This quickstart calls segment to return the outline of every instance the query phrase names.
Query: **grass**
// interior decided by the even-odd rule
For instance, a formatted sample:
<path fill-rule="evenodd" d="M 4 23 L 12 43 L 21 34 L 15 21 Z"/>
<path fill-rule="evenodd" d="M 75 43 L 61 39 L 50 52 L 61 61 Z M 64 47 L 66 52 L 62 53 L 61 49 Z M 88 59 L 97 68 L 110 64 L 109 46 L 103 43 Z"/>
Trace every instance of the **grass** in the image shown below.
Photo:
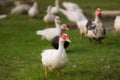
<path fill-rule="evenodd" d="M 45 49 L 53 48 L 50 43 L 46 40 L 41 40 L 41 37 L 36 35 L 36 30 L 42 29 L 46 28 L 45 24 L 42 20 L 43 15 L 45 14 L 44 10 L 48 4 L 52 4 L 53 0 L 46 2 L 43 1 L 45 0 L 40 0 L 40 8 L 42 13 L 39 15 L 39 19 L 32 20 L 32 21 L 28 20 L 28 16 L 24 15 L 9 15 L 6 19 L 0 20 L 0 80 L 120 80 L 120 49 L 120 44 L 119 46 L 120 40 L 120 35 L 115 34 L 111 31 L 107 31 L 106 40 L 105 38 L 102 45 L 100 45 L 100 46 L 93 42 L 91 42 L 86 38 L 81 36 L 78 29 L 71 30 L 66 32 L 69 36 L 72 42 L 68 48 L 67 49 L 67 55 L 69 60 L 69 64 L 63 69 L 61 74 L 58 78 L 54 72 L 49 72 L 48 76 L 46 78 L 44 75 L 44 69 L 41 63 L 41 51 Z M 82 1 L 75 0 L 76 4 L 78 2 L 81 6 L 81 7 L 85 9 L 86 13 L 88 12 L 88 13 L 92 12 L 95 8 L 99 6 L 103 8 L 104 9 L 118 9 L 118 4 L 119 0 L 115 1 L 111 0 L 107 3 L 111 5 L 105 5 L 108 1 L 109 0 L 104 1 L 102 0 L 90 0 L 92 1 L 86 0 L 80 0 Z M 60 15 L 62 19 L 62 23 L 72 24 L 62 15 Z M 105 24 L 106 25 L 112 24 L 106 21 Z M 93 1 L 97 4 L 92 4 Z M 88 17 L 91 17 L 91 14 L 89 14 Z M 63 0 L 61 0 L 62 3 Z"/>

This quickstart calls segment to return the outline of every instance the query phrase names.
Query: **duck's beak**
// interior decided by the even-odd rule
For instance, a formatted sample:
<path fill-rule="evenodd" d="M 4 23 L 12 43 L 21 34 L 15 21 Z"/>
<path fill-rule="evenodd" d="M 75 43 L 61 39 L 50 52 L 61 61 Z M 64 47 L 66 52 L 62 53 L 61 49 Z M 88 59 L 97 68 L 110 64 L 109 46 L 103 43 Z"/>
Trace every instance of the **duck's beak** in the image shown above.
<path fill-rule="evenodd" d="M 66 29 L 67 30 L 69 30 L 68 26 Z"/>
<path fill-rule="evenodd" d="M 67 25 L 65 25 L 64 28 L 65 30 L 69 30 L 69 26 Z"/>
<path fill-rule="evenodd" d="M 70 43 L 71 43 L 71 40 L 68 38 L 66 41 Z"/>

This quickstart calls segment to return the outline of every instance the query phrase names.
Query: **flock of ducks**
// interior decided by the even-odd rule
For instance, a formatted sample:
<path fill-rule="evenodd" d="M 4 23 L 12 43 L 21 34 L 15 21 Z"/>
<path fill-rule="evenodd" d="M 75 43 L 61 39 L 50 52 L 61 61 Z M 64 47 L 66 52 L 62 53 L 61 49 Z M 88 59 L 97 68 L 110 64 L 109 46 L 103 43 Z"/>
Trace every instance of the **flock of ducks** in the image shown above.
<path fill-rule="evenodd" d="M 61 20 L 59 16 L 57 16 L 61 13 L 65 15 L 68 20 L 77 25 L 78 29 L 80 30 L 80 34 L 87 37 L 91 40 L 93 40 L 97 41 L 100 45 L 106 34 L 106 31 L 101 19 L 102 14 L 102 10 L 99 8 L 96 9 L 95 14 L 95 19 L 94 21 L 88 20 L 86 16 L 85 16 L 83 12 L 84 12 L 77 4 L 70 2 L 63 2 L 62 4 L 65 9 L 60 8 L 59 4 L 59 0 L 55 0 L 55 6 L 53 6 L 49 5 L 47 9 L 47 14 L 43 17 L 43 21 L 47 24 L 55 24 L 55 27 L 53 28 L 48 28 L 41 30 L 36 31 L 36 34 L 42 36 L 42 39 L 45 39 L 51 42 L 52 46 L 56 49 L 49 49 L 43 50 L 42 54 L 41 52 L 42 60 L 42 64 L 44 65 L 45 69 L 45 74 L 47 77 L 48 71 L 48 70 L 52 71 L 56 71 L 58 76 L 60 74 L 60 70 L 66 66 L 68 62 L 65 48 L 67 48 L 68 47 L 70 42 L 71 42 L 68 36 L 64 31 L 69 30 L 68 26 L 65 24 L 60 25 Z M 25 4 L 22 4 L 16 3 L 16 7 L 11 10 L 11 14 L 16 14 L 24 12 L 27 12 L 30 18 L 36 17 L 38 14 L 38 4 L 36 1 L 32 4 L 34 5 L 31 7 Z M 120 30 L 120 16 L 117 16 L 114 23 L 115 31 L 119 32 Z"/>
<path fill-rule="evenodd" d="M 65 9 L 60 8 L 58 2 L 59 4 L 59 0 L 55 0 L 55 6 L 53 7 L 49 5 L 47 9 L 47 13 L 43 18 L 44 22 L 47 24 L 55 23 L 55 27 L 53 28 L 44 28 L 46 29 L 36 31 L 36 34 L 41 36 L 43 40 L 44 39 L 45 39 L 51 42 L 52 46 L 56 49 L 49 49 L 43 50 L 42 54 L 41 52 L 42 60 L 42 64 L 44 65 L 45 69 L 45 74 L 47 77 L 48 71 L 48 70 L 53 71 L 55 71 L 57 74 L 58 75 L 60 74 L 60 70 L 66 66 L 68 62 L 66 54 L 66 50 L 65 50 L 69 45 L 70 41 L 71 42 L 68 36 L 68 35 L 63 31 L 68 30 L 68 26 L 65 24 L 60 25 L 61 20 L 59 16 L 57 16 L 61 13 L 63 13 L 69 21 L 70 21 L 77 25 L 79 30 L 80 30 L 81 35 L 83 35 L 87 37 L 91 40 L 93 40 L 97 41 L 100 45 L 105 36 L 106 31 L 101 19 L 102 14 L 102 10 L 99 8 L 96 9 L 95 14 L 95 19 L 94 21 L 88 20 L 84 14 L 83 15 L 83 11 L 77 4 L 69 2 L 63 2 L 63 7 L 64 5 Z"/>
<path fill-rule="evenodd" d="M 12 9 L 11 10 L 10 14 L 18 14 L 27 13 L 30 18 L 33 18 L 37 16 L 39 12 L 38 7 L 38 2 L 36 1 L 34 1 L 32 6 L 29 5 L 24 3 L 20 3 L 19 1 L 15 1 L 15 7 Z"/>
<path fill-rule="evenodd" d="M 20 2 L 16 1 L 14 3 L 15 7 L 11 9 L 10 14 L 18 14 L 27 13 L 31 7 L 30 5 L 26 4 L 21 4 Z"/>

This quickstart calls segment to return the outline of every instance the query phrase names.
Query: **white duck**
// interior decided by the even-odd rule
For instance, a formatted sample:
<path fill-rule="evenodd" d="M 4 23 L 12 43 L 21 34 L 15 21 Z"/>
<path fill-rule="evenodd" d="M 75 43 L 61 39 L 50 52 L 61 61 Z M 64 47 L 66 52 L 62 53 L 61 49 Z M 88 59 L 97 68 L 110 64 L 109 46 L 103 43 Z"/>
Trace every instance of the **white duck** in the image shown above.
<path fill-rule="evenodd" d="M 80 12 L 84 12 L 83 11 L 76 3 L 70 2 L 63 2 L 62 4 L 65 8 L 66 10 L 73 11 L 79 10 Z"/>
<path fill-rule="evenodd" d="M 7 14 L 0 14 L 0 19 L 3 19 L 7 17 Z"/>
<path fill-rule="evenodd" d="M 85 15 L 81 12 L 79 10 L 73 11 L 66 10 L 62 9 L 60 9 L 60 13 L 61 11 L 68 19 L 70 21 L 76 24 L 77 24 L 78 21 L 85 20 L 87 19 Z"/>
<path fill-rule="evenodd" d="M 48 6 L 47 10 L 47 14 L 45 15 L 43 19 L 45 23 L 49 24 L 54 23 L 55 17 L 55 15 L 51 13 L 51 6 Z"/>
<path fill-rule="evenodd" d="M 29 9 L 28 14 L 29 17 L 32 18 L 37 16 L 38 14 L 38 4 L 36 0 L 33 4 L 33 6 Z"/>
<path fill-rule="evenodd" d="M 63 45 L 65 41 L 71 42 L 67 34 L 62 34 L 59 39 L 59 48 L 57 49 L 51 49 L 43 50 L 42 55 L 41 53 L 42 59 L 42 64 L 44 65 L 45 69 L 45 74 L 47 77 L 48 70 L 52 71 L 56 71 L 58 76 L 60 71 L 60 70 L 66 66 L 68 62 L 67 55 L 66 56 L 66 51 Z"/>
<path fill-rule="evenodd" d="M 95 13 L 95 20 L 92 24 L 93 26 L 92 27 L 88 27 L 87 30 L 87 34 L 86 35 L 89 39 L 98 41 L 99 44 L 101 44 L 101 40 L 105 38 L 105 33 L 106 31 L 101 19 L 101 14 L 102 16 L 101 11 L 101 9 L 99 8 L 98 7 Z"/>
<path fill-rule="evenodd" d="M 119 32 L 120 34 L 120 16 L 116 16 L 114 23 L 114 26 L 115 32 Z"/>
<path fill-rule="evenodd" d="M 55 6 L 51 8 L 51 13 L 54 14 L 59 14 L 60 10 L 59 12 L 59 0 L 55 0 Z"/>
<path fill-rule="evenodd" d="M 21 4 L 20 2 L 16 1 L 15 0 L 15 5 L 16 5 L 11 11 L 10 13 L 13 14 L 18 14 L 27 13 L 30 8 L 30 5 L 26 4 Z"/>
<path fill-rule="evenodd" d="M 82 35 L 85 35 L 87 32 L 87 27 L 90 26 L 91 26 L 91 21 L 90 21 L 86 19 L 86 20 L 77 21 L 77 25 L 80 31 L 81 36 Z"/>
<path fill-rule="evenodd" d="M 56 27 L 54 28 L 48 28 L 43 30 L 39 30 L 35 33 L 37 33 L 37 35 L 41 35 L 44 40 L 44 38 L 47 39 L 49 41 L 51 41 L 55 36 L 59 36 L 61 33 L 60 19 L 58 16 L 56 16 L 55 21 L 55 23 Z"/>
<path fill-rule="evenodd" d="M 48 40 L 49 41 L 51 41 L 55 38 L 53 37 L 60 36 L 60 34 L 61 34 L 63 30 L 68 30 L 68 27 L 67 29 L 66 24 L 62 24 L 62 25 L 55 28 L 49 28 L 45 29 L 42 31 L 37 31 L 38 36 L 39 35 L 42 35 L 43 40 L 44 38 Z"/>
<path fill-rule="evenodd" d="M 101 16 L 101 12 L 99 10 L 97 11 L 96 9 L 95 21 L 91 21 L 87 19 L 86 20 L 82 20 L 77 22 L 77 25 L 80 30 L 80 32 L 83 36 L 84 35 L 86 34 L 88 29 L 90 28 L 94 28 L 96 26 L 95 23 L 96 25 L 99 18 L 97 18 Z M 98 7 L 98 9 L 99 9 L 99 8 Z M 98 15 L 99 15 L 99 16 L 98 17 Z"/>

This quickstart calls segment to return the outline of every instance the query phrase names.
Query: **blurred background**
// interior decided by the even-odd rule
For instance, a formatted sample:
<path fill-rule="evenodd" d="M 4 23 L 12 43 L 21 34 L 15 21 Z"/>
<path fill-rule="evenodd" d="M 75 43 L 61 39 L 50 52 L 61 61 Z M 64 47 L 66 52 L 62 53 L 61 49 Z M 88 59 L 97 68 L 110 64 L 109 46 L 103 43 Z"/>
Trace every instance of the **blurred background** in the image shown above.
<path fill-rule="evenodd" d="M 106 32 L 106 36 L 101 45 L 89 41 L 88 38 L 81 36 L 80 32 L 76 25 L 74 23 L 67 19 L 67 17 L 63 14 L 61 13 L 57 15 L 59 15 L 61 19 L 61 23 L 64 23 L 70 26 L 71 30 L 64 32 L 68 34 L 72 42 L 66 50 L 68 54 L 69 63 L 66 68 L 62 71 L 62 74 L 58 77 L 53 73 L 51 71 L 47 77 L 44 76 L 44 69 L 42 64 L 41 63 L 41 54 L 42 50 L 47 49 L 53 48 L 50 42 L 46 40 L 41 40 L 41 36 L 36 35 L 36 31 L 38 30 L 42 30 L 46 28 L 50 28 L 55 26 L 54 24 L 49 26 L 45 23 L 43 19 L 47 12 L 48 5 L 54 6 L 55 4 L 55 0 L 0 0 L 0 80 L 120 80 L 120 34 L 116 34 L 114 28 L 114 22 L 116 18 L 116 16 L 120 16 L 120 0 L 59 0 L 59 2 L 60 8 L 65 9 L 62 4 L 64 2 L 71 2 L 76 4 L 83 10 L 83 14 L 85 15 L 88 20 L 94 21 L 95 17 L 95 11 L 97 8 L 101 8 L 102 12 L 102 21 L 104 25 L 107 30 Z M 33 5 L 35 1 L 37 1 L 38 5 L 35 17 L 29 16 L 28 12 Z M 118 26 L 120 26 L 120 17 L 117 22 Z M 74 15 L 70 15 L 73 16 L 74 18 Z M 120 27 L 119 30 L 120 32 Z"/>

